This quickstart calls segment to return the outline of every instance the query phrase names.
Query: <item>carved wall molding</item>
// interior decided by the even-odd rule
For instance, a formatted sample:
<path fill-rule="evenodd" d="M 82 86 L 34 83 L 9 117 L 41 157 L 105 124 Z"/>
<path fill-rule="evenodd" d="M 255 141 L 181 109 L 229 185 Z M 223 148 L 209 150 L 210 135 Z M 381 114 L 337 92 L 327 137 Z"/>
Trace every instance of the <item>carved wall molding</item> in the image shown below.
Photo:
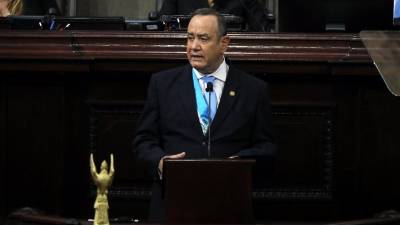
<path fill-rule="evenodd" d="M 185 50 L 186 38 L 186 33 L 178 32 L 142 32 L 120 31 L 80 31 L 58 32 L 44 31 L 38 32 L 16 31 L 5 31 L 0 33 L 0 59 L 14 59 L 87 60 L 91 61 L 102 59 L 143 59 L 176 60 L 186 60 Z M 234 60 L 254 61 L 282 61 L 327 62 L 334 63 L 351 62 L 372 63 L 367 51 L 363 45 L 358 34 L 320 34 L 286 33 L 230 33 L 231 43 L 227 55 Z"/>

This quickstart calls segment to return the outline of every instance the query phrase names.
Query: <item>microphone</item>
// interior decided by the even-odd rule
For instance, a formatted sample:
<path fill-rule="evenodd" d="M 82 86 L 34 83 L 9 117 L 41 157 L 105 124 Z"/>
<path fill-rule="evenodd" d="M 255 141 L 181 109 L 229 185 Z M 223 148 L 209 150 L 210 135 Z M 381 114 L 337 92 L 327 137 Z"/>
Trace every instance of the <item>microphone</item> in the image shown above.
<path fill-rule="evenodd" d="M 209 93 L 213 91 L 213 83 L 211 82 L 209 82 L 207 83 L 206 92 L 210 92 Z"/>
<path fill-rule="evenodd" d="M 208 158 L 212 157 L 211 156 L 211 126 L 212 122 L 211 113 L 211 92 L 213 92 L 213 83 L 211 82 L 207 82 L 206 92 L 208 92 L 208 122 L 209 120 L 208 129 L 208 138 L 207 142 Z"/>

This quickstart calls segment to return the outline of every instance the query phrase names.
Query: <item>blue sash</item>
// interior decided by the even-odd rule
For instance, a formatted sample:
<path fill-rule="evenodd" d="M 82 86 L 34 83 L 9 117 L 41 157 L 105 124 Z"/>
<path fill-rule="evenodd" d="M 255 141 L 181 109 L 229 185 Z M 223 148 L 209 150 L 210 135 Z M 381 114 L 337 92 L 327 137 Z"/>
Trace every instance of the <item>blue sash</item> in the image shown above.
<path fill-rule="evenodd" d="M 195 74 L 194 70 L 192 70 L 193 83 L 194 85 L 196 101 L 197 108 L 197 112 L 200 119 L 200 123 L 202 128 L 203 134 L 205 134 L 207 133 L 209 121 L 208 120 L 208 106 L 201 89 L 199 81 Z"/>

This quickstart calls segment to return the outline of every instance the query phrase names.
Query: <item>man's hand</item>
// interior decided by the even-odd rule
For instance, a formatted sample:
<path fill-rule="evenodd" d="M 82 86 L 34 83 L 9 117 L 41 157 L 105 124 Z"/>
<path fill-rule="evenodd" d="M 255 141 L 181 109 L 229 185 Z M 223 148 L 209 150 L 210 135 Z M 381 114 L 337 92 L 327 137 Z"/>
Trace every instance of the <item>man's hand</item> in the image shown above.
<path fill-rule="evenodd" d="M 158 171 L 161 178 L 163 167 L 163 163 L 164 159 L 179 159 L 184 158 L 186 154 L 185 152 L 181 152 L 181 153 L 173 155 L 168 155 L 163 157 L 159 162 L 158 167 Z"/>

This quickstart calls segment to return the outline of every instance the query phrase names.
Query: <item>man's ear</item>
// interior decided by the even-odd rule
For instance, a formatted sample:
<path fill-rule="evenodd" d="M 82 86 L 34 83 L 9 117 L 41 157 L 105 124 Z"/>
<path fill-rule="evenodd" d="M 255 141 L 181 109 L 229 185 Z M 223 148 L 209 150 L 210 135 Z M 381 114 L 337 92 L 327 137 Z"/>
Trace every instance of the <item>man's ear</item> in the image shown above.
<path fill-rule="evenodd" d="M 224 52 L 227 50 L 230 42 L 230 40 L 229 36 L 225 35 L 226 36 L 221 37 L 221 46 Z"/>

